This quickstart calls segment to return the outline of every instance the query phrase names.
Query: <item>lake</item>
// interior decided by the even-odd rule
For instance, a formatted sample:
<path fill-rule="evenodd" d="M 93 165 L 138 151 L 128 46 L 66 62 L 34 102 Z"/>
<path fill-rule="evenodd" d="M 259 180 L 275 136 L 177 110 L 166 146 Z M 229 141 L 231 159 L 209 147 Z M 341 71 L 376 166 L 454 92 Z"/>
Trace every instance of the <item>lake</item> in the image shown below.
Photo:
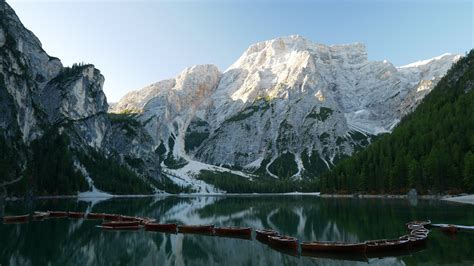
<path fill-rule="evenodd" d="M 316 257 L 296 256 L 275 250 L 255 240 L 246 240 L 203 235 L 158 233 L 145 231 L 129 232 L 103 231 L 96 227 L 100 221 L 60 219 L 49 219 L 45 221 L 11 225 L 0 223 L 0 265 L 216 265 L 349 265 L 370 263 L 375 265 L 422 264 L 426 265 L 441 264 L 474 265 L 474 233 L 459 233 L 453 237 L 432 229 L 425 249 L 411 253 L 395 254 L 383 258 L 337 257 Z M 38 200 L 28 206 L 23 202 L 6 202 L 5 213 L 10 215 L 26 213 L 30 210 L 67 210 L 100 212 L 152 217 L 161 222 L 175 222 L 181 224 L 214 224 L 218 226 L 248 226 L 254 228 L 270 228 L 285 234 L 297 237 L 301 241 L 317 240 L 358 241 L 381 238 L 395 238 L 406 233 L 404 224 L 411 220 L 430 219 L 435 223 L 446 223 L 474 225 L 474 206 L 434 200 L 419 200 L 415 202 L 401 199 L 380 199 L 322 198 L 314 196 L 204 196 L 112 199 L 94 203 L 69 199 Z"/>

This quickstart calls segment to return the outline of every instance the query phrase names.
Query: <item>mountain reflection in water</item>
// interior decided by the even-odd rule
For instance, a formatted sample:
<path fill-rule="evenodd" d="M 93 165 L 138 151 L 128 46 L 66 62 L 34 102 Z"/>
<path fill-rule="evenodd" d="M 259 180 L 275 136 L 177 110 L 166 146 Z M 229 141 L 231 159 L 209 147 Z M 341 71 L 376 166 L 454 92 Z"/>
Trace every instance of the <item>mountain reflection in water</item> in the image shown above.
<path fill-rule="evenodd" d="M 289 254 L 275 250 L 258 241 L 202 235 L 157 233 L 144 231 L 130 232 L 102 231 L 96 227 L 101 221 L 49 219 L 44 221 L 15 225 L 0 224 L 0 265 L 115 265 L 119 264 L 134 265 L 300 265 L 322 264 L 327 265 L 378 263 L 376 264 L 414 264 L 418 263 L 437 264 L 453 263 L 471 265 L 474 261 L 471 249 L 474 245 L 474 234 L 460 233 L 453 240 L 434 229 L 430 235 L 427 247 L 417 252 L 393 254 L 383 258 L 350 257 L 326 254 L 312 254 L 313 257 Z M 156 218 L 160 223 L 197 224 L 214 224 L 218 226 L 247 226 L 256 229 L 266 228 L 276 230 L 282 234 L 296 237 L 301 241 L 321 240 L 355 242 L 383 238 L 395 238 L 406 233 L 404 225 L 409 220 L 430 219 L 434 222 L 474 225 L 474 206 L 446 202 L 421 200 L 412 205 L 408 200 L 386 199 L 328 199 L 311 196 L 222 196 L 113 199 L 95 203 L 81 202 L 63 199 L 35 201 L 34 206 L 27 206 L 22 202 L 6 202 L 5 213 L 9 215 L 26 213 L 35 210 L 59 210 L 100 212 Z"/>

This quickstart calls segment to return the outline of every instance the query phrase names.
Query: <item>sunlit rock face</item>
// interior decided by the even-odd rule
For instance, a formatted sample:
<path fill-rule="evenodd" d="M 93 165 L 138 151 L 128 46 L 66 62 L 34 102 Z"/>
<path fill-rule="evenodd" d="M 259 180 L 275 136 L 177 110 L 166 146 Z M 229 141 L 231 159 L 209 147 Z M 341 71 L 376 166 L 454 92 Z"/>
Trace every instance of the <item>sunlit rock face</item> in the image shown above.
<path fill-rule="evenodd" d="M 330 45 L 316 44 L 296 34 L 251 45 L 244 54 L 222 74 L 213 66 L 196 66 L 186 70 L 175 79 L 159 82 L 143 89 L 128 94 L 114 106 L 113 112 L 133 111 L 140 114 L 139 120 L 147 123 L 147 129 L 157 145 L 161 145 L 176 157 L 198 160 L 210 164 L 244 168 L 248 170 L 263 169 L 268 175 L 276 176 L 274 170 L 283 161 L 293 166 L 291 176 L 315 175 L 328 168 L 340 159 L 369 144 L 373 136 L 390 131 L 404 115 L 413 110 L 460 56 L 448 54 L 397 68 L 388 61 L 369 61 L 364 44 Z"/>

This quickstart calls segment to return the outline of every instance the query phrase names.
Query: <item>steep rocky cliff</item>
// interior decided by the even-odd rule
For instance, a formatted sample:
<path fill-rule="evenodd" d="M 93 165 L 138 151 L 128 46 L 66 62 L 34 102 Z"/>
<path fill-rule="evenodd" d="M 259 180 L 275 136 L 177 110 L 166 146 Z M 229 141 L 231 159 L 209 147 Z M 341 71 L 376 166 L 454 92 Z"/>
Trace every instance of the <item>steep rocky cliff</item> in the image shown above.
<path fill-rule="evenodd" d="M 5 169 L 0 179 L 0 183 L 7 182 L 20 178 L 19 183 L 13 186 L 12 191 L 21 194 L 29 190 L 39 194 L 67 194 L 92 189 L 95 183 L 100 189 L 121 193 L 148 193 L 153 191 L 152 183 L 160 180 L 158 156 L 153 151 L 150 138 L 141 125 L 123 125 L 123 118 L 107 115 L 108 106 L 106 97 L 102 90 L 104 79 L 100 72 L 92 65 L 81 64 L 70 67 L 63 67 L 59 59 L 49 56 L 42 48 L 40 41 L 22 25 L 15 13 L 5 1 L 0 1 L 0 104 L 2 112 L 0 114 L 0 142 L 4 151 L 0 163 Z M 116 177 L 118 182 L 142 184 L 135 188 L 116 189 L 114 185 Z M 99 171 L 105 161 L 111 167 L 106 171 Z M 11 160 L 12 155 L 17 158 Z M 85 179 L 89 181 L 88 187 Z"/>

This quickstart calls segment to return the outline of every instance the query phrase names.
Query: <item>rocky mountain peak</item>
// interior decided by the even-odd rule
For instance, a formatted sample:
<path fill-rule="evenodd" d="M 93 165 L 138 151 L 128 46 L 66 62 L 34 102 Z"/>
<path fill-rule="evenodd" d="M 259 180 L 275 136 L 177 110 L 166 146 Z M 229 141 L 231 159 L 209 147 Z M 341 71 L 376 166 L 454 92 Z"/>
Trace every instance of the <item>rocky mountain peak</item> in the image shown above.
<path fill-rule="evenodd" d="M 167 162 L 198 161 L 215 165 L 251 169 L 273 176 L 298 177 L 317 174 L 328 169 L 340 159 L 369 144 L 373 136 L 391 130 L 405 114 L 411 111 L 446 72 L 458 56 L 446 55 L 419 63 L 398 68 L 387 61 L 369 61 L 365 45 L 360 43 L 339 45 L 326 45 L 314 43 L 297 34 L 253 44 L 222 75 L 215 66 L 205 65 L 192 67 L 185 70 L 172 82 L 160 83 L 126 96 L 116 106 L 128 106 L 143 107 L 139 120 L 146 123 L 146 127 L 156 144 L 162 146 L 161 150 Z M 292 170 L 281 173 L 283 168 Z"/>
<path fill-rule="evenodd" d="M 285 64 L 292 65 L 300 63 L 302 60 L 294 60 L 302 55 L 311 55 L 317 60 L 330 64 L 339 63 L 354 64 L 363 62 L 367 60 L 367 53 L 365 45 L 360 43 L 337 45 L 327 45 L 315 43 L 299 35 L 291 35 L 261 42 L 251 45 L 234 64 L 230 66 L 228 70 L 240 68 L 247 68 L 250 66 L 257 65 L 257 67 L 267 67 L 271 65 Z"/>

